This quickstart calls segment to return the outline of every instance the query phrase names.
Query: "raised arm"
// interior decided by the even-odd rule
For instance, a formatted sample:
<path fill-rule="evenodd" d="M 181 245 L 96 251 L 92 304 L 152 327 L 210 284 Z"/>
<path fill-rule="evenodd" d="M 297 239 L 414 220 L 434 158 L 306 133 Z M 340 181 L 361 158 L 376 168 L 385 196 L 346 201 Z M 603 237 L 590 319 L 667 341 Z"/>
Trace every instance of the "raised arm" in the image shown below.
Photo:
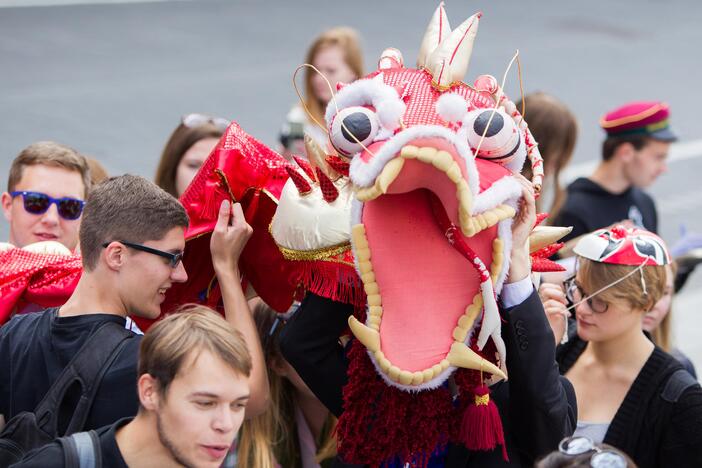
<path fill-rule="evenodd" d="M 246 418 L 248 419 L 264 412 L 269 404 L 269 386 L 265 361 L 256 327 L 244 293 L 241 287 L 241 277 L 238 264 L 241 253 L 252 232 L 252 228 L 246 223 L 240 203 L 232 205 L 225 199 L 220 207 L 218 220 L 211 238 L 210 247 L 214 269 L 221 289 L 225 313 L 225 319 L 238 331 L 242 334 L 247 344 L 252 360 L 252 369 L 249 379 L 251 396 L 246 407 Z"/>
<path fill-rule="evenodd" d="M 503 335 L 507 349 L 507 364 L 510 391 L 509 412 L 514 439 L 519 451 L 528 458 L 532 459 L 556 449 L 560 440 L 574 431 L 577 418 L 577 410 L 575 394 L 571 384 L 559 374 L 555 358 L 555 344 L 553 334 L 539 297 L 530 282 L 530 264 L 527 240 L 535 221 L 534 196 L 529 186 L 525 185 L 522 204 L 513 225 L 513 248 L 511 256 L 510 271 L 503 292 L 503 302 L 507 308 L 504 315 Z M 512 301 L 509 305 L 507 299 Z"/>

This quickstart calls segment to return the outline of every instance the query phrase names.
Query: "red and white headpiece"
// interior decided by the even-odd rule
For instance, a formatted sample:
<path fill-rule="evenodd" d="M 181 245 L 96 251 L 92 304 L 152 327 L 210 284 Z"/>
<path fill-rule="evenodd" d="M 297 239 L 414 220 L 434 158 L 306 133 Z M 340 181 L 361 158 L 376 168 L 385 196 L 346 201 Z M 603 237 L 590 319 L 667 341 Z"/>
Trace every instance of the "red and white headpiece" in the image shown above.
<path fill-rule="evenodd" d="M 617 265 L 646 266 L 663 266 L 671 263 L 667 248 L 663 240 L 658 236 L 648 231 L 637 228 L 628 229 L 620 224 L 612 228 L 599 230 L 585 236 L 579 241 L 574 249 L 575 253 L 590 260 L 602 263 Z"/>

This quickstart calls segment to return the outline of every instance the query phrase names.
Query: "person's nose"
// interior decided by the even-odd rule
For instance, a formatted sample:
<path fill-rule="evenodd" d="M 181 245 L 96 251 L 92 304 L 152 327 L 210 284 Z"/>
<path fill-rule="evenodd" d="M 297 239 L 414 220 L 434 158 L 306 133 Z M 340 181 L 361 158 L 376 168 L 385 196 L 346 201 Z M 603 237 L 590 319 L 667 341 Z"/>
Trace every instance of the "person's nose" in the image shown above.
<path fill-rule="evenodd" d="M 42 216 L 41 223 L 47 226 L 55 226 L 59 224 L 60 218 L 56 204 L 52 203 L 47 210 Z"/>
<path fill-rule="evenodd" d="M 187 282 L 188 276 L 183 263 L 181 260 L 172 272 L 171 279 L 173 282 L 182 283 Z"/>
<path fill-rule="evenodd" d="M 220 405 L 214 416 L 212 423 L 212 428 L 218 432 L 225 433 L 229 433 L 234 431 L 235 423 L 235 416 L 234 412 L 230 409 L 228 405 Z"/>

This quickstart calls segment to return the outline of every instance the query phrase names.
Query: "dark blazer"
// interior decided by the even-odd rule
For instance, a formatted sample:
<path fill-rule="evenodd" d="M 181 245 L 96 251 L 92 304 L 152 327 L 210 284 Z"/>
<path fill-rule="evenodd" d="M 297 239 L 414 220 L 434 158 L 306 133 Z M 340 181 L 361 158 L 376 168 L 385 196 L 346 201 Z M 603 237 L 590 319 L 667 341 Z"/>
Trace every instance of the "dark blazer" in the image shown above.
<path fill-rule="evenodd" d="M 445 467 L 458 467 L 532 466 L 535 459 L 556 449 L 559 441 L 573 432 L 577 421 L 576 398 L 571 384 L 560 375 L 556 364 L 554 338 L 537 294 L 533 292 L 523 303 L 503 311 L 502 333 L 507 350 L 507 368 L 510 381 L 498 383 L 491 387 L 491 395 L 499 410 L 504 426 L 506 444 L 510 462 L 504 462 L 500 446 L 492 452 L 471 452 L 463 446 L 449 445 Z M 309 293 L 299 309 L 284 328 L 280 337 L 281 352 L 320 400 L 338 417 L 342 411 L 342 388 L 347 383 L 346 371 L 348 364 L 344 351 L 338 344 L 338 337 L 347 327 L 347 321 L 352 312 L 351 306 L 332 301 Z"/>

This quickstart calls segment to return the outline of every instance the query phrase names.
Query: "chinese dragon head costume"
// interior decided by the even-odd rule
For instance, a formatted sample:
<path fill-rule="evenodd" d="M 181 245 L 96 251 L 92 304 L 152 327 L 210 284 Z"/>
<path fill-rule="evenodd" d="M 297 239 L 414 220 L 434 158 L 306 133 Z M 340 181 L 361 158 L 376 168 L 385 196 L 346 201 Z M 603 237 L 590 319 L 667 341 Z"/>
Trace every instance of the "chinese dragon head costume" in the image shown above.
<path fill-rule="evenodd" d="M 515 176 L 529 159 L 537 192 L 543 177 L 541 156 L 524 119 L 491 75 L 478 76 L 473 86 L 461 82 L 466 73 L 481 14 L 476 14 L 451 31 L 442 3 L 433 15 L 421 45 L 416 68 L 406 68 L 399 50 L 385 49 L 373 73 L 348 85 L 337 84 L 337 93 L 326 112 L 329 142 L 337 154 L 330 155 L 311 139 L 306 139 L 307 159 L 296 158 L 293 165 L 232 123 L 181 199 L 191 219 L 184 260 L 190 281 L 171 287 L 163 311 L 189 301 L 219 306 L 221 298 L 209 256 L 209 236 L 216 222 L 218 206 L 224 198 L 241 203 L 254 232 L 242 255 L 240 267 L 248 284 L 273 308 L 283 313 L 307 291 L 356 306 L 348 325 L 353 336 L 349 352 L 349 379 L 344 391 L 344 411 L 338 425 L 339 450 L 348 462 L 377 466 L 391 460 L 425 464 L 435 449 L 452 441 L 474 450 L 491 450 L 504 444 L 500 416 L 488 393 L 487 382 L 506 377 L 506 354 L 497 299 L 509 270 L 511 227 L 523 189 Z M 530 239 L 534 271 L 559 270 L 548 258 L 560 247 L 552 243 L 568 231 L 557 228 L 536 227 Z"/>

